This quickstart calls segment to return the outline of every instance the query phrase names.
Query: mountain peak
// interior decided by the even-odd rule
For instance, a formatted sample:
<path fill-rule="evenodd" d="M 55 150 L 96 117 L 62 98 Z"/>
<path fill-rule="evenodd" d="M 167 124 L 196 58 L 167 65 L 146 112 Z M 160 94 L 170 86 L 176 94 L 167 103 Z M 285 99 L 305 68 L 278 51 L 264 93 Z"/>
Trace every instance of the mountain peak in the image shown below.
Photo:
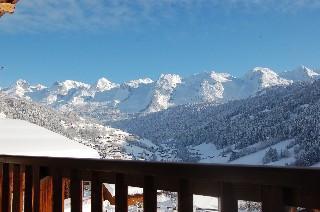
<path fill-rule="evenodd" d="M 47 88 L 47 87 L 41 84 L 37 84 L 32 86 L 31 87 L 31 88 L 39 91 Z"/>
<path fill-rule="evenodd" d="M 67 90 L 74 88 L 88 88 L 91 86 L 85 83 L 73 80 L 65 80 L 63 81 L 56 81 L 54 84 L 54 86 L 57 86 L 62 87 Z"/>
<path fill-rule="evenodd" d="M 316 76 L 319 76 L 320 74 L 309 68 L 303 65 L 302 65 L 298 68 L 297 69 L 297 70 L 301 70 L 303 72 L 308 76 L 312 78 Z"/>
<path fill-rule="evenodd" d="M 288 85 L 292 83 L 292 81 L 290 80 L 285 79 L 281 77 L 275 72 L 272 69 L 268 68 L 260 67 L 256 67 L 247 73 L 244 78 L 247 80 L 251 81 L 258 85 L 259 89 L 273 86 L 282 85 Z"/>
<path fill-rule="evenodd" d="M 68 94 L 70 90 L 75 89 L 82 90 L 86 90 L 90 88 L 90 85 L 87 84 L 82 82 L 71 80 L 67 80 L 63 81 L 56 81 L 52 86 L 50 90 L 51 90 L 51 94 L 57 95 L 56 94 L 62 95 L 66 95 Z"/>
<path fill-rule="evenodd" d="M 281 73 L 280 75 L 285 78 L 288 79 L 295 81 L 308 81 L 318 79 L 320 76 L 320 74 L 309 68 L 303 65 L 302 65 L 297 68 L 291 71 L 286 71 Z"/>
<path fill-rule="evenodd" d="M 272 69 L 264 67 L 256 67 L 250 72 L 254 73 L 265 74 L 270 74 L 277 75 Z"/>
<path fill-rule="evenodd" d="M 220 73 L 213 71 L 212 71 L 210 75 L 210 76 L 214 81 L 219 82 L 226 82 L 231 80 L 231 78 L 233 78 L 230 74 L 226 73 Z"/>
<path fill-rule="evenodd" d="M 117 87 L 118 85 L 112 82 L 106 78 L 102 77 L 103 78 L 98 79 L 94 86 L 97 90 L 98 91 L 100 92 L 110 90 L 113 88 Z"/>
<path fill-rule="evenodd" d="M 15 86 L 29 86 L 29 84 L 26 80 L 20 79 L 19 79 L 15 82 Z"/>
<path fill-rule="evenodd" d="M 4 89 L 4 92 L 9 95 L 15 95 L 13 96 L 23 97 L 25 93 L 29 92 L 31 91 L 30 86 L 30 85 L 27 81 L 22 79 L 18 79 L 13 85 L 6 89 Z"/>
<path fill-rule="evenodd" d="M 141 78 L 143 79 L 132 80 L 125 83 L 125 85 L 127 85 L 131 87 L 136 88 L 140 86 L 138 85 L 145 84 L 149 84 L 154 82 L 152 79 L 148 78 Z"/>
<path fill-rule="evenodd" d="M 176 85 L 181 83 L 182 80 L 180 76 L 176 74 L 161 74 L 160 79 L 159 77 L 158 83 L 162 84 L 163 83 L 169 84 L 173 86 L 174 87 L 176 87 Z"/>

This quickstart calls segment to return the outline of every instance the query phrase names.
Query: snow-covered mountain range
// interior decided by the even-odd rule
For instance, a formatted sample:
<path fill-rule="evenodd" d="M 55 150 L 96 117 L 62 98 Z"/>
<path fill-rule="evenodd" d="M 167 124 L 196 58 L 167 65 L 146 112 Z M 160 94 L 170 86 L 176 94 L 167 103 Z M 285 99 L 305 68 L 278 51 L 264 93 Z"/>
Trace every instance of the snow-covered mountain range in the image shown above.
<path fill-rule="evenodd" d="M 310 129 L 306 124 L 299 128 L 300 120 L 304 120 L 304 116 L 306 105 L 313 105 L 318 92 L 318 86 L 302 87 L 309 85 L 319 85 L 320 73 L 302 66 L 294 70 L 278 74 L 270 69 L 258 67 L 246 73 L 243 77 L 237 78 L 226 73 L 208 72 L 199 73 L 185 78 L 174 74 L 162 74 L 158 80 L 154 81 L 149 78 L 129 81 L 121 84 L 114 83 L 105 78 L 101 78 L 95 83 L 91 85 L 70 80 L 54 83 L 50 88 L 40 84 L 32 86 L 23 80 L 19 80 L 12 86 L 1 90 L 0 101 L 0 112 L 4 113 L 11 118 L 24 119 L 97 149 L 102 157 L 112 158 L 182 161 L 221 162 L 226 163 L 233 162 L 253 154 L 258 154 L 260 158 L 251 161 L 262 163 L 262 159 L 269 147 L 280 148 L 278 152 L 289 145 L 290 160 L 285 158 L 282 164 L 296 161 L 293 147 L 303 157 L 304 148 L 301 144 L 301 137 L 291 134 L 293 127 L 300 132 Z M 316 159 L 311 163 L 305 162 L 303 158 L 301 164 L 309 165 L 320 160 Z M 94 118 L 105 125 L 98 124 L 87 117 Z M 88 118 L 83 119 L 74 114 L 75 112 Z M 288 106 L 293 107 L 294 111 L 288 110 Z M 277 125 L 280 130 L 273 131 Z M 288 105 L 289 99 L 293 106 Z M 264 151 L 260 155 L 257 151 Z M 279 132 L 283 137 L 278 137 Z M 308 148 L 306 152 L 311 154 Z M 273 113 L 272 108 L 276 108 Z"/>
<path fill-rule="evenodd" d="M 162 111 L 115 122 L 112 126 L 153 141 L 156 145 L 170 144 L 172 149 L 176 149 L 179 158 L 185 161 L 198 161 L 202 162 L 256 164 L 293 165 L 312 166 L 320 162 L 320 79 L 313 82 L 298 82 L 285 87 L 274 87 L 268 88 L 249 98 L 231 101 L 227 103 L 218 105 L 211 103 L 206 103 L 183 105 L 175 107 Z"/>
<path fill-rule="evenodd" d="M 233 100 L 245 98 L 254 95 L 262 89 L 274 86 L 287 86 L 297 81 L 312 81 L 320 77 L 319 73 L 304 66 L 302 66 L 292 71 L 284 72 L 279 74 L 268 68 L 257 67 L 249 71 L 243 76 L 238 78 L 234 77 L 227 73 L 219 73 L 214 71 L 195 74 L 184 78 L 175 74 L 162 74 L 158 80 L 154 81 L 149 78 L 134 80 L 120 84 L 115 83 L 105 78 L 102 78 L 92 85 L 71 80 L 56 82 L 51 86 L 48 87 L 40 84 L 36 85 L 31 85 L 24 80 L 19 80 L 10 87 L 1 89 L 3 92 L 11 96 L 16 96 L 24 98 L 65 111 L 76 111 L 83 115 L 93 117 L 103 121 L 108 121 L 108 119 L 120 119 L 127 116 L 124 114 L 147 113 L 160 111 L 174 106 L 193 103 L 213 102 L 218 104 L 227 102 Z"/>

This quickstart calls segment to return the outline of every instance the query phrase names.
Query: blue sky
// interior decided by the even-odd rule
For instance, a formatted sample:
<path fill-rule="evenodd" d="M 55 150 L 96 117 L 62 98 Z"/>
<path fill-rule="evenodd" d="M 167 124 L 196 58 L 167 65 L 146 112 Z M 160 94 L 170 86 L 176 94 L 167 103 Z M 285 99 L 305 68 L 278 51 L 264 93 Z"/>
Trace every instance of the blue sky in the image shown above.
<path fill-rule="evenodd" d="M 235 76 L 239 76 L 256 66 L 266 66 L 278 71 L 290 70 L 302 64 L 315 68 L 320 68 L 320 2 L 316 0 L 156 0 L 45 0 L 20 0 L 15 15 L 6 15 L 0 19 L 0 64 L 6 68 L 0 72 L 0 85 L 5 87 L 17 79 L 22 78 L 33 83 L 41 82 L 48 85 L 57 80 L 73 79 L 90 83 L 103 76 L 117 82 L 144 77 L 158 78 L 161 73 L 176 73 L 184 76 L 203 71 L 229 72 Z"/>

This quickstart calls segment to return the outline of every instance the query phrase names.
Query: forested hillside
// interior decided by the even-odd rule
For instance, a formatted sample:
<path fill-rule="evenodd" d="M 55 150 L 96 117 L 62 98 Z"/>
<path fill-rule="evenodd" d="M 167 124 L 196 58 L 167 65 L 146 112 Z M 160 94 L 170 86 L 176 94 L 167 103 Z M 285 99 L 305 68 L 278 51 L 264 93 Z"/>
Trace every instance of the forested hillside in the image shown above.
<path fill-rule="evenodd" d="M 102 158 L 133 159 L 144 159 L 149 157 L 145 155 L 148 151 L 143 148 L 138 147 L 135 145 L 143 146 L 147 146 L 144 141 L 135 136 L 114 128 L 103 126 L 91 120 L 84 119 L 72 112 L 66 113 L 59 112 L 44 106 L 19 98 L 10 97 L 4 94 L 0 93 L 0 114 L 4 114 L 6 118 L 25 120 L 65 136 L 80 143 L 84 144 L 97 150 Z"/>
<path fill-rule="evenodd" d="M 209 103 L 203 104 L 195 104 L 180 106 L 156 113 L 150 114 L 132 119 L 116 122 L 112 125 L 127 131 L 149 139 L 157 143 L 172 143 L 180 149 L 184 149 L 188 146 L 194 146 L 202 144 L 214 144 L 218 150 L 223 150 L 224 154 L 229 153 L 229 162 L 246 155 L 286 140 L 291 140 L 282 152 L 276 152 L 277 156 L 286 157 L 286 150 L 293 148 L 295 159 L 295 164 L 308 166 L 320 161 L 320 80 L 313 83 L 304 83 L 300 82 L 286 87 L 275 87 L 262 91 L 258 95 L 242 100 L 232 101 L 228 103 L 217 106 Z"/>

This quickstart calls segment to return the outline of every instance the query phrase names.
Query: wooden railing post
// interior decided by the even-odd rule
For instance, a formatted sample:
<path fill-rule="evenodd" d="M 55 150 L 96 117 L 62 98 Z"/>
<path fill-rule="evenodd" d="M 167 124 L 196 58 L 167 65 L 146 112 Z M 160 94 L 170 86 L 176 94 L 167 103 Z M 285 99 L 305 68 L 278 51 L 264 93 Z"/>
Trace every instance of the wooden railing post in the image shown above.
<path fill-rule="evenodd" d="M 181 212 L 192 212 L 193 210 L 193 195 L 191 191 L 189 182 L 185 179 L 181 179 L 180 182 L 178 196 L 178 211 Z"/>
<path fill-rule="evenodd" d="M 9 212 L 11 202 L 10 185 L 10 167 L 8 163 L 3 163 L 5 164 L 2 164 L 2 199 L 1 204 L 2 202 L 1 211 L 4 212 Z"/>
<path fill-rule="evenodd" d="M 222 212 L 234 212 L 238 211 L 238 202 L 234 195 L 234 191 L 233 186 L 231 183 L 221 183 L 220 189 L 219 206 L 219 211 Z"/>
<path fill-rule="evenodd" d="M 262 200 L 262 212 L 275 212 L 273 211 L 281 212 L 285 212 L 286 210 L 285 203 L 284 205 L 283 198 L 283 191 L 281 188 L 270 186 L 262 186 L 262 196 L 261 194 Z"/>
<path fill-rule="evenodd" d="M 127 199 L 128 193 L 128 187 L 125 181 L 125 175 L 123 174 L 116 174 L 116 178 L 115 193 L 115 212 L 127 212 L 128 210 L 128 197 Z"/>
<path fill-rule="evenodd" d="M 83 194 L 82 189 L 82 182 L 77 171 L 72 171 L 71 178 L 70 192 L 71 196 L 71 212 L 82 212 L 82 198 Z"/>
<path fill-rule="evenodd" d="M 15 212 L 21 212 L 22 210 L 22 203 L 21 192 L 22 180 L 21 176 L 20 165 L 15 164 L 13 167 L 13 197 L 12 210 Z"/>
<path fill-rule="evenodd" d="M 63 205 L 64 199 L 63 188 L 62 177 L 59 169 L 54 169 L 53 180 L 53 211 L 56 212 L 62 212 L 64 204 Z"/>
<path fill-rule="evenodd" d="M 37 166 L 33 166 L 32 168 L 32 172 L 33 178 L 32 176 L 33 186 L 33 200 L 32 198 L 33 204 L 33 212 L 39 212 L 40 210 L 40 167 Z"/>
<path fill-rule="evenodd" d="M 157 191 L 155 187 L 154 177 L 150 176 L 146 176 L 145 178 L 144 176 L 144 180 L 143 197 L 143 205 L 144 211 L 152 212 L 156 212 L 157 210 Z"/>
<path fill-rule="evenodd" d="M 30 166 L 26 166 L 25 169 L 25 182 L 24 199 L 24 212 L 32 212 L 32 188 L 33 180 L 32 171 L 32 167 Z"/>
<path fill-rule="evenodd" d="M 102 184 L 99 178 L 99 173 L 95 172 L 92 172 L 91 181 L 91 211 L 94 212 L 102 212 L 103 209 L 101 208 L 103 207 L 102 202 Z"/>

